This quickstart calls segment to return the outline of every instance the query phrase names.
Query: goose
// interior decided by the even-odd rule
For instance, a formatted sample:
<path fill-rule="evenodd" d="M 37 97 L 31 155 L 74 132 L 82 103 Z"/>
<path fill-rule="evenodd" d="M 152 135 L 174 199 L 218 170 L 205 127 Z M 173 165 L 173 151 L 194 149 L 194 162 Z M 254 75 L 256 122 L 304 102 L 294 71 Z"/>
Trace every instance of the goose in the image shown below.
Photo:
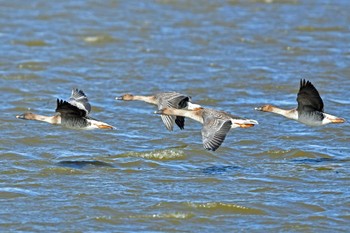
<path fill-rule="evenodd" d="M 89 114 L 91 110 L 91 106 L 85 94 L 82 90 L 72 89 L 71 95 L 68 101 L 57 99 L 57 104 L 56 111 L 57 113 L 53 116 L 45 116 L 29 112 L 21 114 L 16 116 L 16 118 L 21 119 L 30 120 L 43 121 L 52 124 L 60 124 L 64 126 L 69 128 L 84 129 L 114 129 L 115 127 L 103 122 L 97 120 L 90 117 Z"/>
<path fill-rule="evenodd" d="M 270 112 L 285 116 L 287 118 L 295 120 L 306 125 L 313 126 L 318 126 L 325 125 L 331 123 L 344 123 L 345 119 L 325 113 L 324 112 L 324 105 L 322 99 L 319 94 L 317 90 L 311 82 L 301 78 L 300 83 L 300 88 L 297 97 L 298 106 L 294 109 L 288 110 L 281 109 L 272 105 L 265 105 L 254 109 L 265 112 Z"/>
<path fill-rule="evenodd" d="M 256 120 L 242 118 L 223 111 L 200 107 L 191 110 L 183 109 L 165 108 L 154 112 L 157 114 L 160 114 L 174 116 L 178 116 L 187 117 L 199 122 L 203 125 L 201 132 L 202 136 L 203 145 L 205 149 L 214 151 L 220 147 L 230 129 L 238 128 L 239 127 L 244 128 L 248 128 L 258 124 Z"/>
<path fill-rule="evenodd" d="M 125 94 L 116 98 L 117 100 L 132 101 L 142 101 L 150 104 L 157 105 L 158 110 L 168 107 L 179 109 L 184 109 L 182 108 L 191 109 L 199 107 L 201 106 L 196 104 L 191 103 L 191 97 L 187 95 L 182 94 L 175 92 L 162 92 L 154 95 L 148 96 L 135 95 L 129 94 Z M 173 131 L 174 122 L 183 131 L 185 123 L 185 118 L 180 116 L 171 116 L 161 115 L 161 118 L 165 126 L 169 131 Z"/>

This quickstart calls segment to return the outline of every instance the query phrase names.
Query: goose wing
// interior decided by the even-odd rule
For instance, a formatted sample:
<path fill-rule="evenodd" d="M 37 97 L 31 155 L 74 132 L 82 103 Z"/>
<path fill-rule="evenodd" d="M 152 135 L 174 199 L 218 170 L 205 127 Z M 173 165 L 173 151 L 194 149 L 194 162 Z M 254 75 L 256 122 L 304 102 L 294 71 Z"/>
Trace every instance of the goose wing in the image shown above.
<path fill-rule="evenodd" d="M 314 111 L 318 111 L 323 112 L 324 110 L 324 105 L 322 99 L 319 94 L 317 90 L 310 81 L 302 80 L 300 80 L 300 88 L 298 93 L 297 96 L 298 108 L 297 106 L 298 111 L 305 111 L 309 112 Z"/>
<path fill-rule="evenodd" d="M 202 133 L 202 137 L 203 145 L 205 149 L 215 151 L 223 142 L 224 141 L 227 134 L 231 128 L 232 123 L 231 120 L 229 120 L 213 116 L 207 116 L 203 115 L 203 127 L 201 133 Z"/>
<path fill-rule="evenodd" d="M 86 111 L 81 109 L 76 106 L 73 105 L 66 101 L 57 99 L 57 103 L 56 112 L 58 112 L 60 113 L 62 117 L 77 117 L 79 118 L 86 117 L 87 113 Z"/>
<path fill-rule="evenodd" d="M 173 92 L 168 92 L 166 93 L 160 93 L 156 95 L 156 96 L 158 100 L 158 110 L 160 110 L 167 107 L 179 109 L 187 107 L 187 103 L 190 101 L 190 97 L 179 93 Z M 180 129 L 184 129 L 185 119 L 184 117 L 178 116 L 171 116 L 161 115 L 162 120 L 168 130 L 171 131 L 173 130 L 174 122 L 177 124 Z"/>
<path fill-rule="evenodd" d="M 80 109 L 86 111 L 86 115 L 88 115 L 89 114 L 91 110 L 91 106 L 89 102 L 88 103 L 88 99 L 84 92 L 75 88 L 76 89 L 72 89 L 72 92 L 70 97 L 68 101 L 71 105 L 75 106 Z"/>

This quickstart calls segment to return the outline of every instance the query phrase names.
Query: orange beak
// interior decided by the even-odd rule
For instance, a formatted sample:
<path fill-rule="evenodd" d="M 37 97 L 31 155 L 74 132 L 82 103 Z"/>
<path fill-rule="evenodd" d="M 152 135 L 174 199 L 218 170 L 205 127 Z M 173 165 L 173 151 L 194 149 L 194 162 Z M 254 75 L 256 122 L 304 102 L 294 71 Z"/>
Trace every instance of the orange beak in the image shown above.
<path fill-rule="evenodd" d="M 237 124 L 242 128 L 249 128 L 254 126 L 254 124 Z"/>
<path fill-rule="evenodd" d="M 109 125 L 98 125 L 98 128 L 101 129 L 114 129 L 114 127 Z"/>
<path fill-rule="evenodd" d="M 337 118 L 333 119 L 331 119 L 329 120 L 333 123 L 344 123 L 345 121 L 345 119 L 341 118 Z"/>

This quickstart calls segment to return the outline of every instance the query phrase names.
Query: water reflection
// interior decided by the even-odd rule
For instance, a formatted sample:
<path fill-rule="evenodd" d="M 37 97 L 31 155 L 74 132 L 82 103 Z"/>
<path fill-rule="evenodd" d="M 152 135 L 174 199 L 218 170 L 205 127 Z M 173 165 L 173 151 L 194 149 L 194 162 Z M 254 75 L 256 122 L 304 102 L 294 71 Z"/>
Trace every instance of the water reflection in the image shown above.
<path fill-rule="evenodd" d="M 105 167 L 114 167 L 112 164 L 100 161 L 94 160 L 84 160 L 78 161 L 68 160 L 64 160 L 66 161 L 61 161 L 57 163 L 59 166 L 80 169 L 84 168 L 88 166 Z"/>

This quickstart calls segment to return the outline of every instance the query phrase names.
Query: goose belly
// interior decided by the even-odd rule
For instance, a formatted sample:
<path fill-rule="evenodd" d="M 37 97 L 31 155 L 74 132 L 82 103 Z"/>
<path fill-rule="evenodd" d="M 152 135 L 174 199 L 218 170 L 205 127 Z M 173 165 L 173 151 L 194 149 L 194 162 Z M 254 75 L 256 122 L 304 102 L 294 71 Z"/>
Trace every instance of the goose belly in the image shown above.
<path fill-rule="evenodd" d="M 323 113 L 319 112 L 312 112 L 310 113 L 303 113 L 298 115 L 298 121 L 304 124 L 311 126 L 319 126 L 323 125 L 322 122 L 324 118 L 324 117 Z"/>

